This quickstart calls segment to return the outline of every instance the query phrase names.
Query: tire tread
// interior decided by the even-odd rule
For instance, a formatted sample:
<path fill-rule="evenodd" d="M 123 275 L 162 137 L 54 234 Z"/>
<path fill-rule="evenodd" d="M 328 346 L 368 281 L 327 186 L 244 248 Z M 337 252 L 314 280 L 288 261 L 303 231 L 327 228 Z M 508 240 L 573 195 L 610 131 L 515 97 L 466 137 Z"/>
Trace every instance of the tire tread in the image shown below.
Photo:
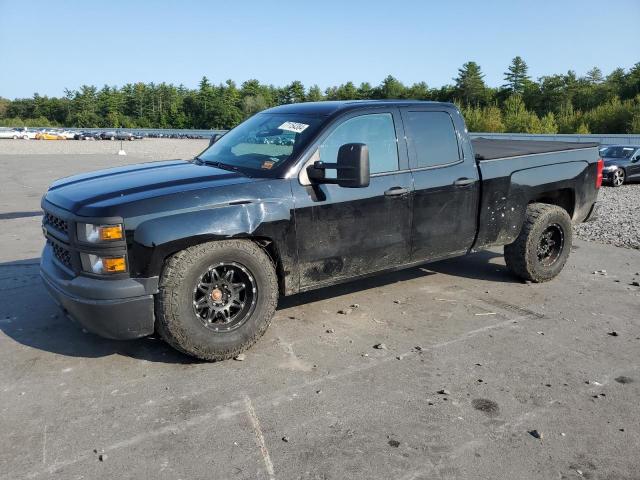
<path fill-rule="evenodd" d="M 533 203 L 528 205 L 526 212 L 524 223 L 518 236 L 514 242 L 504 247 L 504 252 L 505 262 L 508 268 L 516 275 L 525 280 L 538 283 L 550 280 L 554 276 L 548 277 L 537 272 L 528 251 L 533 231 L 543 219 L 543 217 L 554 213 L 567 217 L 571 229 L 571 223 L 568 214 L 564 209 L 556 205 L 541 203 Z M 564 248 L 570 250 L 572 236 L 570 231 L 565 233 L 566 242 Z M 560 271 L 566 262 L 568 255 L 564 255 L 562 259 L 558 259 L 561 263 Z"/>
<path fill-rule="evenodd" d="M 166 261 L 160 279 L 159 292 L 156 296 L 156 328 L 161 338 L 178 351 L 208 361 L 219 361 L 233 358 L 253 345 L 264 333 L 270 324 L 278 301 L 278 284 L 274 266 L 270 259 L 263 249 L 250 240 L 225 240 L 203 243 L 190 247 L 173 255 Z M 206 351 L 196 346 L 189 338 L 180 327 L 179 312 L 179 293 L 177 289 L 186 281 L 185 277 L 191 268 L 196 268 L 198 260 L 216 250 L 216 249 L 231 248 L 242 250 L 251 255 L 262 266 L 270 284 L 264 291 L 272 291 L 267 299 L 266 308 L 266 320 L 260 323 L 260 327 L 243 343 L 233 348 Z"/>

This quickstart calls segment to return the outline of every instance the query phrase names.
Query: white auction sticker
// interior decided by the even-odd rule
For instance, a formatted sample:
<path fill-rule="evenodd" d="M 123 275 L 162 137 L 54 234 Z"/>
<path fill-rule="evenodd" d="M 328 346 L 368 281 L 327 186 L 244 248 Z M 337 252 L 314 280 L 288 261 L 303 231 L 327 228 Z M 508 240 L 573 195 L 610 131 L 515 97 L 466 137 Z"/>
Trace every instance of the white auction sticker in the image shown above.
<path fill-rule="evenodd" d="M 304 131 L 309 125 L 302 123 L 287 121 L 278 127 L 278 129 L 283 130 L 290 131 L 296 133 L 300 133 Z"/>

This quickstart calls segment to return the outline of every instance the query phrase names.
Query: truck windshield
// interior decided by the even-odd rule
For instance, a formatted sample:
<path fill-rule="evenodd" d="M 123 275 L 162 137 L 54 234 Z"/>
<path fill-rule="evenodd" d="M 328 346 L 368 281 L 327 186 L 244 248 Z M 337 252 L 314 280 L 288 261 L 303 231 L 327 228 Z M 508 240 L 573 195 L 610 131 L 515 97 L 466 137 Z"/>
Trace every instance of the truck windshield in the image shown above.
<path fill-rule="evenodd" d="M 274 170 L 300 151 L 315 132 L 322 121 L 322 117 L 297 114 L 260 113 L 252 117 L 230 131 L 196 158 L 206 163 L 227 165 L 234 167 L 249 174 L 261 172 L 266 173 Z"/>
<path fill-rule="evenodd" d="M 630 158 L 636 148 L 632 147 L 626 147 L 614 146 L 612 147 L 608 147 L 601 151 L 601 156 L 608 158 L 620 158 L 618 159 L 626 158 Z"/>

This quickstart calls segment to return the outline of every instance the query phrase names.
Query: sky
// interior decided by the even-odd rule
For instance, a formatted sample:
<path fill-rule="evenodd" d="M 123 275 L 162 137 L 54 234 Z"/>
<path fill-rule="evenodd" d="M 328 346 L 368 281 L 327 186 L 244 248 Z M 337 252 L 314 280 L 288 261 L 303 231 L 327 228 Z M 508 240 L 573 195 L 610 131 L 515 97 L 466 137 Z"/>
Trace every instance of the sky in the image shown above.
<path fill-rule="evenodd" d="M 474 1 L 332 0 L 310 1 L 208 1 L 116 0 L 99 2 L 70 0 L 59 2 L 0 0 L 0 96 L 12 99 L 39 95 L 62 96 L 65 88 L 76 89 L 85 84 L 99 86 L 143 82 L 165 82 L 195 88 L 203 75 L 216 84 L 230 78 L 240 84 L 251 77 L 280 87 L 298 79 L 307 87 L 316 83 L 322 88 L 347 82 L 379 84 L 389 73 L 406 84 L 423 81 L 431 88 L 451 83 L 462 63 L 472 60 L 480 64 L 490 87 L 503 84 L 503 74 L 514 55 L 523 56 L 533 78 L 573 70 L 580 76 L 596 65 L 606 74 L 617 67 L 628 68 L 640 60 L 640 0 Z"/>

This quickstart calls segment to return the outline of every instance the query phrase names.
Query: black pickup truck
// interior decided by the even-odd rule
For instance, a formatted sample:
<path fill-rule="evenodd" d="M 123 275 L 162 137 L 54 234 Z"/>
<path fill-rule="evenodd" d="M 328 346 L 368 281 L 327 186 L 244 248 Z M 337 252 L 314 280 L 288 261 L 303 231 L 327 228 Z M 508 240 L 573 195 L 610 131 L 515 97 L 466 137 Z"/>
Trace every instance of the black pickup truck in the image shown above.
<path fill-rule="evenodd" d="M 268 328 L 280 295 L 290 295 L 381 272 L 466 254 L 491 246 L 504 245 L 506 264 L 518 277 L 535 282 L 553 279 L 566 264 L 572 241 L 572 224 L 592 218 L 603 173 L 597 144 L 470 139 L 459 109 L 448 103 L 397 101 L 349 101 L 293 104 L 272 108 L 252 117 L 217 140 L 195 159 L 146 163 L 88 173 L 56 181 L 43 197 L 43 230 L 47 241 L 41 259 L 41 275 L 49 291 L 69 316 L 94 333 L 108 338 L 129 339 L 159 333 L 167 342 L 182 352 L 207 360 L 230 359 L 251 346 Z"/>

